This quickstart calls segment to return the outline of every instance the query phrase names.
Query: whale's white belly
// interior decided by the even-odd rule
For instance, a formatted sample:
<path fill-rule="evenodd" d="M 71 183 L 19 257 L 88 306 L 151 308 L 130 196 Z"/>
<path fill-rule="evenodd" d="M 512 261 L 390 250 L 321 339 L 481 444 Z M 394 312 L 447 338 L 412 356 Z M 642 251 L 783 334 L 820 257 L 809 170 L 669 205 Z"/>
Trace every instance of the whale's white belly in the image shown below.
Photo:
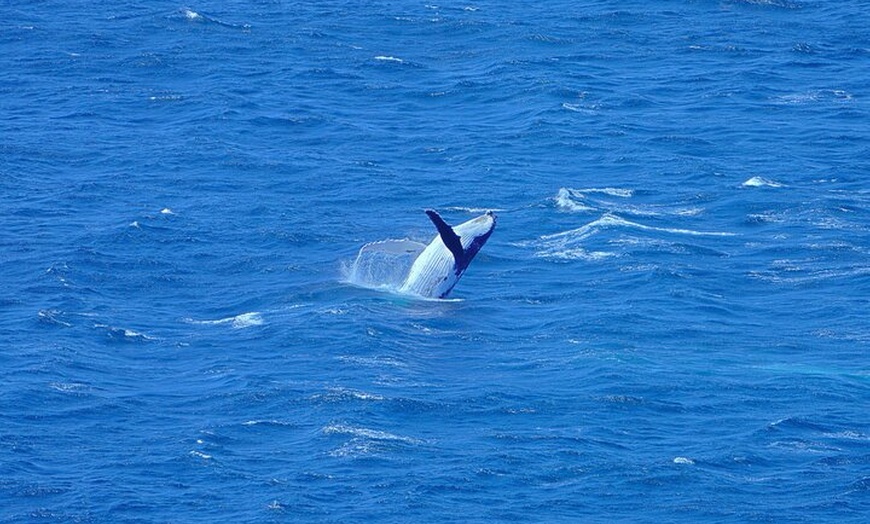
<path fill-rule="evenodd" d="M 433 209 L 425 211 L 440 233 L 425 248 L 414 261 L 403 284 L 399 289 L 400 293 L 412 294 L 433 298 L 445 298 L 457 283 L 473 258 L 487 240 L 495 227 L 495 216 L 491 211 L 455 227 L 449 226 Z"/>
<path fill-rule="evenodd" d="M 455 262 L 452 253 L 448 250 L 439 237 L 436 237 L 417 258 L 414 262 L 399 292 L 429 297 L 443 297 L 454 287 L 459 277 L 455 270 Z"/>

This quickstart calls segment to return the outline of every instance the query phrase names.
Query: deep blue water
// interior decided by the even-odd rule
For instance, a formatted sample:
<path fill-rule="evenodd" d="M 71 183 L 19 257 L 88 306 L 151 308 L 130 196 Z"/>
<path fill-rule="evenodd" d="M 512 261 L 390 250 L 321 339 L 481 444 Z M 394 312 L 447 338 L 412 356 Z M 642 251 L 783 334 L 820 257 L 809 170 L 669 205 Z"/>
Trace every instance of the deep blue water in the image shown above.
<path fill-rule="evenodd" d="M 1 2 L 0 56 L 0 522 L 867 522 L 870 509 L 870 8 L 867 3 L 786 0 L 525 2 L 120 2 Z M 448 301 L 422 300 L 348 283 L 347 270 L 364 244 L 387 239 L 431 240 L 435 231 L 421 210 L 432 207 L 456 224 L 493 208 L 499 225 Z"/>

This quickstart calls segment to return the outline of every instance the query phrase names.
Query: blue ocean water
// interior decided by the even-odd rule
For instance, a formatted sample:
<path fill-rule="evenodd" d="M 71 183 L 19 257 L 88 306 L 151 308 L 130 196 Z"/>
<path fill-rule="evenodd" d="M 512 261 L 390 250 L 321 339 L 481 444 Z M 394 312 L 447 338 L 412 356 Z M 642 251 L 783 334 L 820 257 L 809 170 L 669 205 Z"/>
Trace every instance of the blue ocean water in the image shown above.
<path fill-rule="evenodd" d="M 870 10 L 867 3 L 784 0 L 521 2 L 140 2 L 3 2 L 0 65 L 0 522 L 866 522 L 870 513 L 870 105 Z M 361 245 L 403 237 L 427 243 L 436 234 L 422 209 L 436 208 L 453 224 L 492 209 L 499 215 L 496 230 L 447 301 L 423 300 L 361 286 L 347 275 Z"/>

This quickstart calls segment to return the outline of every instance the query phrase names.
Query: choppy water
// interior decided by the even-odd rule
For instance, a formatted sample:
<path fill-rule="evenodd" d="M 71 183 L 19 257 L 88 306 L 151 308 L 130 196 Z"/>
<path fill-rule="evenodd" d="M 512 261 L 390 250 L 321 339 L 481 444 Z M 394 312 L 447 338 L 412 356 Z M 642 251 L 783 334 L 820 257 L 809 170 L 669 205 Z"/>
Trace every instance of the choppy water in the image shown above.
<path fill-rule="evenodd" d="M 475 3 L 226 2 L 218 3 L 45 2 L 4 5 L 0 52 L 0 522 L 865 522 L 870 511 L 870 188 L 870 35 L 867 2 L 750 1 Z M 422 300 L 349 284 L 347 269 L 365 243 L 404 238 L 428 243 L 435 232 L 422 210 L 431 206 L 455 224 L 491 208 L 499 214 L 498 228 L 447 301 Z"/>

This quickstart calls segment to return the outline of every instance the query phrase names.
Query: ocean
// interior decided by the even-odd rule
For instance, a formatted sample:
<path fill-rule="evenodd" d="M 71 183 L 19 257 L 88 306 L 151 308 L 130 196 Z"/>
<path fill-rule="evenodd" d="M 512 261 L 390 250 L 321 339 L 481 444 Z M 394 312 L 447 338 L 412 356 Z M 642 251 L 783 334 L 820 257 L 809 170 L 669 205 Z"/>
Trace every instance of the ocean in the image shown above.
<path fill-rule="evenodd" d="M 293 522 L 864 523 L 870 519 L 870 10 L 866 1 L 770 0 L 475 2 L 378 1 L 46 2 L 1 3 L 0 64 L 0 522 Z M 436 232 L 423 210 L 435 209 L 452 225 L 493 210 L 498 225 L 447 300 L 406 296 L 396 290 L 409 261 L 385 257 L 360 261 L 361 247 L 389 240 L 433 241 Z"/>

